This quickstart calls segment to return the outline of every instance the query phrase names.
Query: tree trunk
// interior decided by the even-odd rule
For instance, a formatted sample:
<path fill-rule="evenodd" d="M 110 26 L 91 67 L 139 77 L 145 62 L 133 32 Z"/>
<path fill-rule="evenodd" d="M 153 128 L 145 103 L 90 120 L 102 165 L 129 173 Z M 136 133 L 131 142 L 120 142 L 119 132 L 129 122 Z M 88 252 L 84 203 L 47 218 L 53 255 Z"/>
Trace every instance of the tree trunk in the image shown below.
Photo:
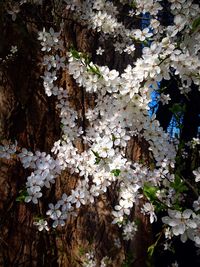
<path fill-rule="evenodd" d="M 108 266 L 121 267 L 130 254 L 134 257 L 127 266 L 141 267 L 145 266 L 147 248 L 151 243 L 151 231 L 148 220 L 140 214 L 140 206 L 134 208 L 133 217 L 140 219 L 141 223 L 136 237 L 130 242 L 123 241 L 121 233 L 117 226 L 112 224 L 111 212 L 116 200 L 114 188 L 110 187 L 107 193 L 98 198 L 93 205 L 81 207 L 77 217 L 69 219 L 64 227 L 46 232 L 38 232 L 33 225 L 34 217 L 48 209 L 48 203 L 58 199 L 64 192 L 69 193 L 76 185 L 79 176 L 71 175 L 65 170 L 56 181 L 56 185 L 51 187 L 51 191 L 47 190 L 42 202 L 37 205 L 18 203 L 16 199 L 19 193 L 24 187 L 29 171 L 23 169 L 18 159 L 9 160 L 3 159 L 1 163 L 0 194 L 0 232 L 0 266 L 18 267 L 47 266 L 60 266 L 65 267 L 82 266 L 83 254 L 91 249 L 95 252 L 99 264 L 102 257 L 107 256 L 111 258 L 113 263 Z M 14 59 L 2 64 L 1 71 L 0 104 L 1 123 L 0 132 L 3 140 L 18 140 L 18 147 L 25 147 L 32 151 L 40 150 L 49 153 L 54 142 L 60 138 L 60 119 L 55 107 L 56 99 L 45 95 L 41 79 L 42 72 L 40 65 L 41 54 L 39 44 L 36 40 L 36 25 L 28 22 L 24 24 L 20 21 L 20 25 L 9 23 L 1 25 L 3 32 L 3 48 L 6 55 L 10 44 L 16 44 L 20 47 L 18 55 Z M 67 43 L 72 43 L 81 51 L 90 51 L 92 55 L 98 46 L 98 36 L 89 32 L 86 28 L 67 20 L 65 30 Z M 86 94 L 83 89 L 77 87 L 77 86 L 66 70 L 62 75 L 61 82 L 64 88 L 68 88 L 72 106 L 77 110 L 84 124 L 84 114 L 88 107 L 94 105 L 95 96 Z M 148 158 L 146 148 L 137 140 L 132 140 L 127 153 L 131 159 L 138 160 L 142 155 Z M 105 60 L 104 64 L 109 61 L 112 67 L 124 68 L 124 58 L 116 57 L 113 51 Z M 120 248 L 114 245 L 115 238 L 120 238 L 121 244 Z M 85 148 L 81 141 L 77 146 L 81 151 Z"/>

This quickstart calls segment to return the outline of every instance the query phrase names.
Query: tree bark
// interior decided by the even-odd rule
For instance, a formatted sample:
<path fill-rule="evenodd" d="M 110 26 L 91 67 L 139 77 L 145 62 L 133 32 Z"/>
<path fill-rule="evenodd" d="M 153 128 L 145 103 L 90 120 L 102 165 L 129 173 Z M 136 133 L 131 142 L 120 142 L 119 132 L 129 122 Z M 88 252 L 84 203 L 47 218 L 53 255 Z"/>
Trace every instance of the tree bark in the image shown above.
<path fill-rule="evenodd" d="M 102 257 L 109 256 L 112 260 L 112 267 L 121 267 L 129 252 L 133 255 L 133 260 L 129 262 L 129 266 L 140 267 L 146 266 L 147 247 L 151 244 L 151 230 L 148 220 L 140 214 L 140 206 L 134 208 L 133 218 L 139 218 L 141 222 L 137 236 L 129 243 L 123 241 L 118 226 L 111 224 L 112 218 L 110 212 L 115 204 L 116 198 L 114 187 L 110 187 L 107 193 L 96 199 L 94 205 L 81 207 L 77 217 L 68 220 L 64 228 L 53 231 L 39 233 L 33 225 L 34 217 L 48 209 L 48 203 L 59 198 L 63 192 L 69 193 L 75 187 L 79 177 L 71 174 L 67 171 L 62 172 L 55 185 L 51 189 L 46 191 L 41 203 L 36 206 L 30 204 L 26 205 L 15 201 L 19 193 L 24 186 L 30 171 L 24 170 L 17 159 L 8 160 L 2 159 L 1 164 L 0 193 L 0 266 L 17 267 L 15 266 L 29 267 L 40 266 L 65 267 L 82 266 L 82 254 L 90 248 L 95 251 L 98 261 L 98 266 Z M 18 140 L 18 147 L 25 147 L 32 151 L 40 150 L 49 153 L 54 142 L 59 139 L 60 131 L 60 119 L 55 107 L 56 99 L 45 95 L 40 77 L 42 74 L 40 64 L 41 56 L 39 44 L 36 40 L 36 25 L 28 22 L 20 25 L 10 23 L 0 27 L 4 27 L 3 36 L 4 41 L 3 48 L 6 53 L 10 44 L 17 42 L 20 49 L 18 54 L 13 60 L 1 65 L 0 107 L 1 121 L 0 133 L 3 140 Z M 89 51 L 93 55 L 98 43 L 98 35 L 92 34 L 84 26 L 67 21 L 65 29 L 65 37 L 68 43 L 72 43 L 81 51 Z M 68 87 L 71 104 L 78 112 L 84 124 L 84 114 L 88 107 L 94 105 L 95 96 L 86 94 L 82 88 L 78 88 L 74 81 L 66 71 L 62 73 L 61 84 L 64 88 Z M 143 155 L 147 159 L 148 152 L 142 143 L 135 139 L 127 152 L 130 158 L 137 160 Z M 124 59 L 117 57 L 113 51 L 106 60 L 115 67 L 117 65 L 120 70 L 124 64 Z M 114 246 L 114 239 L 119 237 L 122 245 L 119 249 Z M 81 141 L 77 145 L 81 151 L 85 148 Z"/>

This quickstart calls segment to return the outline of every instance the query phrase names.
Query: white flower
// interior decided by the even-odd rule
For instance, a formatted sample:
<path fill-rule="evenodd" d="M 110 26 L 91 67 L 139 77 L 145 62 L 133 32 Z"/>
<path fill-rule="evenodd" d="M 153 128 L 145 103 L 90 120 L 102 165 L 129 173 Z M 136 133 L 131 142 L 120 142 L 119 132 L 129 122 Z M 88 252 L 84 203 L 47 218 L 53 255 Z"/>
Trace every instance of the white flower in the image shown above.
<path fill-rule="evenodd" d="M 119 238 L 115 238 L 114 241 L 114 246 L 117 248 L 121 248 L 121 243 Z"/>
<path fill-rule="evenodd" d="M 40 220 L 33 223 L 33 224 L 37 226 L 39 231 L 43 231 L 44 230 L 49 231 L 49 229 L 48 224 L 46 220 L 40 219 Z"/>
<path fill-rule="evenodd" d="M 86 196 L 84 191 L 78 190 L 72 190 L 72 191 L 71 195 L 68 198 L 68 202 L 74 203 L 76 204 L 76 208 L 80 208 L 81 204 L 84 205 L 86 204 L 86 199 L 85 201 Z"/>
<path fill-rule="evenodd" d="M 129 221 L 124 225 L 123 226 L 123 233 L 122 233 L 124 241 L 125 240 L 129 240 L 133 238 L 137 230 L 137 224 L 136 226 L 135 222 L 131 222 Z"/>
<path fill-rule="evenodd" d="M 98 55 L 102 55 L 104 52 L 104 48 L 103 50 L 100 46 L 96 51 L 97 56 Z"/>
<path fill-rule="evenodd" d="M 17 17 L 17 15 L 20 11 L 20 9 L 18 5 L 16 4 L 17 5 L 13 5 L 12 10 L 6 10 L 8 11 L 6 12 L 12 16 L 12 20 L 15 21 Z"/>
<path fill-rule="evenodd" d="M 170 228 L 168 227 L 166 228 L 165 229 L 165 238 L 167 239 L 171 239 L 173 235 L 173 234 Z"/>
<path fill-rule="evenodd" d="M 25 202 L 27 202 L 27 203 L 31 201 L 35 204 L 39 203 L 38 202 L 38 198 L 41 198 L 42 194 L 40 191 L 40 187 L 38 186 L 33 186 L 35 187 L 27 188 L 28 197 L 27 195 L 25 198 Z"/>
<path fill-rule="evenodd" d="M 111 259 L 107 256 L 106 256 L 102 258 L 100 263 L 100 267 L 107 267 L 110 263 L 111 265 Z"/>
<path fill-rule="evenodd" d="M 133 44 L 128 46 L 124 49 L 124 52 L 128 54 L 132 54 L 135 50 L 135 45 Z"/>
<path fill-rule="evenodd" d="M 191 145 L 192 148 L 194 148 L 198 145 L 200 145 L 200 138 L 193 138 L 191 142 L 188 144 Z"/>
<path fill-rule="evenodd" d="M 164 246 L 164 250 L 170 250 L 171 248 L 171 243 L 168 243 L 166 242 L 162 245 Z"/>
<path fill-rule="evenodd" d="M 46 212 L 47 216 L 48 214 L 53 221 L 54 219 L 53 225 L 52 223 L 53 228 L 55 228 L 59 225 L 63 226 L 65 225 L 65 221 L 67 217 L 67 213 L 65 212 L 61 212 L 60 208 L 60 204 L 57 203 L 55 206 L 51 203 L 50 202 L 49 207 L 50 209 Z"/>
<path fill-rule="evenodd" d="M 55 206 L 51 203 L 50 202 L 49 207 L 50 209 L 45 213 L 50 216 L 50 218 L 54 220 L 58 219 L 61 215 L 62 213 L 59 208 L 61 207 L 59 206 L 61 205 L 57 204 Z"/>
<path fill-rule="evenodd" d="M 142 31 L 139 29 L 135 30 L 134 33 L 134 37 L 142 42 L 145 41 L 145 40 L 153 35 L 149 30 L 148 28 L 144 28 Z"/>
<path fill-rule="evenodd" d="M 200 166 L 199 168 L 193 171 L 193 173 L 195 176 L 195 182 L 200 182 Z"/>
<path fill-rule="evenodd" d="M 16 144 L 5 144 L 4 146 L 0 146 L 0 158 L 3 158 L 10 159 L 10 157 L 14 154 L 15 154 L 17 147 L 17 142 L 14 143 Z"/>
<path fill-rule="evenodd" d="M 59 32 L 55 32 L 53 28 L 50 28 L 49 32 L 46 32 L 45 28 L 43 28 L 43 31 L 39 32 L 39 35 L 38 40 L 42 41 L 41 42 L 42 48 L 41 50 L 43 51 L 47 51 L 47 52 L 51 51 L 53 47 L 56 49 L 60 48 L 59 47 L 59 40 L 60 34 Z M 61 46 L 62 46 L 61 42 L 60 45 Z"/>
<path fill-rule="evenodd" d="M 173 263 L 172 263 L 171 267 L 178 267 L 179 265 L 177 262 L 177 261 Z"/>
<path fill-rule="evenodd" d="M 18 50 L 17 46 L 11 46 L 10 52 L 13 54 L 15 54 Z"/>
<path fill-rule="evenodd" d="M 170 8 L 173 10 L 177 9 L 181 9 L 183 7 L 183 3 L 187 0 L 169 0 L 169 1 L 171 4 Z"/>
<path fill-rule="evenodd" d="M 169 94 L 165 95 L 166 94 L 161 93 L 160 97 L 160 101 L 161 101 L 163 105 L 168 104 L 171 99 Z"/>
<path fill-rule="evenodd" d="M 196 211 L 200 210 L 200 195 L 197 200 L 193 202 L 193 207 L 195 211 Z"/>
<path fill-rule="evenodd" d="M 113 81 L 112 82 L 119 76 L 119 72 L 115 70 L 108 71 L 110 70 L 105 68 L 104 71 L 105 72 L 102 72 L 102 74 L 104 78 L 108 85 L 109 84 L 111 84 L 107 82 Z M 102 68 L 100 69 L 102 70 Z"/>
<path fill-rule="evenodd" d="M 106 136 L 102 138 L 98 137 L 96 140 L 97 144 L 93 146 L 92 150 L 98 153 L 99 157 L 102 158 L 110 157 L 114 156 L 114 152 L 115 154 L 113 147 L 113 141 L 107 136 Z"/>
<path fill-rule="evenodd" d="M 143 208 L 141 210 L 142 213 L 150 215 L 150 223 L 152 223 L 157 220 L 157 217 L 154 211 L 154 206 L 150 203 L 145 203 L 143 206 Z"/>
<path fill-rule="evenodd" d="M 65 68 L 65 64 L 66 58 L 65 57 L 61 57 L 57 55 L 55 57 L 55 64 L 58 71 L 60 68 L 64 69 Z"/>
<path fill-rule="evenodd" d="M 132 9 L 133 10 L 129 10 L 129 14 L 127 14 L 131 17 L 133 17 L 135 15 L 135 11 Z"/>
<path fill-rule="evenodd" d="M 178 32 L 182 31 L 185 26 L 187 21 L 186 20 L 186 16 L 178 14 L 174 17 L 174 24 L 176 25 L 172 26 L 168 26 L 168 28 L 171 33 L 171 37 L 174 37 Z"/>
<path fill-rule="evenodd" d="M 193 229 L 197 227 L 196 222 L 189 218 L 193 215 L 193 211 L 189 209 L 186 209 L 186 210 L 182 212 L 175 210 L 168 210 L 168 212 L 169 216 L 166 216 L 162 218 L 163 223 L 164 223 L 172 227 L 172 232 L 175 236 L 182 235 L 184 234 L 187 229 L 191 228 Z"/>

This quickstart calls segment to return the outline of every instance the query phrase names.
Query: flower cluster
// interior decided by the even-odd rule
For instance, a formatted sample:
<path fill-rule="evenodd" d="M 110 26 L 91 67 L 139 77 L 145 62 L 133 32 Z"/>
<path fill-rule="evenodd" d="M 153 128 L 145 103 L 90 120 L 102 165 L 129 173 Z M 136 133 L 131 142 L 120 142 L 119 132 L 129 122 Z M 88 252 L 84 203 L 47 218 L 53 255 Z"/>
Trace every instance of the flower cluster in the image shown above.
<path fill-rule="evenodd" d="M 200 230 L 199 232 L 200 226 L 200 219 L 199 215 L 196 215 L 192 210 L 188 209 L 187 209 L 182 212 L 174 210 L 168 210 L 168 212 L 169 216 L 163 217 L 162 220 L 167 225 L 171 226 L 171 233 L 176 236 L 181 235 L 181 241 L 185 243 L 188 238 L 195 242 L 195 244 L 199 246 L 200 244 Z"/>
<path fill-rule="evenodd" d="M 0 158 L 3 158 L 10 159 L 12 155 L 14 155 L 17 149 L 17 142 L 14 144 L 9 144 L 1 145 L 0 148 Z"/>
<path fill-rule="evenodd" d="M 6 64 L 4 63 L 8 63 L 8 61 L 13 60 L 16 55 L 17 55 L 18 49 L 16 45 L 12 45 L 10 49 L 9 55 L 8 53 L 5 58 L 0 58 L 0 62 Z"/>
<path fill-rule="evenodd" d="M 82 264 L 83 267 L 96 267 L 97 265 L 97 261 L 95 257 L 95 255 L 93 251 L 88 251 L 90 252 L 85 253 L 82 258 L 83 258 L 82 261 L 83 261 Z M 107 267 L 109 265 L 110 261 L 109 257 L 106 256 L 102 258 L 99 266 L 102 267 Z"/>
<path fill-rule="evenodd" d="M 59 112 L 62 131 L 60 139 L 55 142 L 51 150 L 51 154 L 38 151 L 34 153 L 24 148 L 16 152 L 16 144 L 0 146 L 0 157 L 9 159 L 15 152 L 20 160 L 24 168 L 31 168 L 31 174 L 27 177 L 25 202 L 32 202 L 36 204 L 41 200 L 43 187 L 50 188 L 62 171 L 66 169 L 73 173 L 77 174 L 81 177 L 69 194 L 63 193 L 62 197 L 55 203 L 50 203 L 46 214 L 52 222 L 52 228 L 64 226 L 67 219 L 71 216 L 76 216 L 81 206 L 93 203 L 101 194 L 105 194 L 111 185 L 115 183 L 117 199 L 114 204 L 112 213 L 113 223 L 122 226 L 122 237 L 126 240 L 132 239 L 137 231 L 137 225 L 129 220 L 133 207 L 142 201 L 141 213 L 148 216 L 151 224 L 159 220 L 159 210 L 168 211 L 168 216 L 162 217 L 162 222 L 167 225 L 165 232 L 166 239 L 170 239 L 174 236 L 180 236 L 183 243 L 190 238 L 198 247 L 200 243 L 200 197 L 194 199 L 191 209 L 181 209 L 179 201 L 181 190 L 185 190 L 182 178 L 177 177 L 176 164 L 179 141 L 169 135 L 161 126 L 155 115 L 149 116 L 151 97 L 153 90 L 158 93 L 157 101 L 166 105 L 170 104 L 172 96 L 165 92 L 165 88 L 159 88 L 160 82 L 170 80 L 172 76 L 177 80 L 179 91 L 189 99 L 193 84 L 200 88 L 200 59 L 199 55 L 200 47 L 198 43 L 200 37 L 197 18 L 200 14 L 200 7 L 188 0 L 177 1 L 173 0 L 168 0 L 173 22 L 173 25 L 163 26 L 158 15 L 163 8 L 159 0 L 135 0 L 129 15 L 138 16 L 142 15 L 144 20 L 148 17 L 148 24 L 141 28 L 126 28 L 124 24 L 118 21 L 118 10 L 111 1 L 99 0 L 78 1 L 68 0 L 63 3 L 63 17 L 67 11 L 72 17 L 94 31 L 101 32 L 103 40 L 107 40 L 109 35 L 112 39 L 115 51 L 133 55 L 139 43 L 143 45 L 140 47 L 141 55 L 136 57 L 123 70 L 111 69 L 107 66 L 98 65 L 90 59 L 88 55 L 78 51 L 73 47 L 66 53 L 63 40 L 64 24 L 60 24 L 60 28 L 57 32 L 53 28 L 40 30 L 38 39 L 42 46 L 41 50 L 44 54 L 42 64 L 44 72 L 41 76 L 45 92 L 49 97 L 53 95 L 57 98 L 56 108 Z M 85 110 L 86 129 L 81 128 L 82 115 L 70 105 L 69 89 L 67 85 L 59 87 L 60 75 L 61 71 L 67 71 L 73 78 L 77 85 L 90 94 L 95 93 L 96 98 L 94 107 Z M 150 164 L 143 161 L 133 161 L 127 155 L 129 144 L 134 138 L 146 145 Z M 96 266 L 96 261 L 94 253 L 87 253 L 85 262 L 83 266 Z M 40 231 L 44 229 L 49 230 L 46 220 L 41 219 L 34 223 Z M 192 168 L 196 183 L 200 182 L 200 167 Z M 81 139 L 85 145 L 85 151 L 80 152 L 76 146 L 76 141 Z M 199 138 L 193 138 L 189 145 L 194 149 L 199 145 Z M 95 53 L 99 55 L 106 52 L 100 46 Z M 106 261 L 102 260 L 101 267 L 105 266 Z M 16 49 L 12 48 L 12 54 Z"/>
<path fill-rule="evenodd" d="M 123 238 L 124 240 L 128 240 L 133 239 L 134 236 L 137 231 L 137 224 L 136 226 L 135 222 L 129 222 L 123 226 Z"/>
<path fill-rule="evenodd" d="M 30 168 L 34 170 L 31 174 L 27 179 L 26 186 L 28 195 L 25 199 L 25 202 L 29 202 L 31 201 L 35 204 L 39 203 L 38 202 L 38 197 L 39 199 L 42 195 L 41 190 L 44 186 L 48 188 L 50 188 L 50 184 L 55 182 L 55 178 L 60 174 L 61 170 L 59 162 L 55 160 L 48 154 L 48 156 L 45 152 L 41 152 L 37 151 L 34 155 L 33 153 L 26 150 L 27 149 L 22 149 L 21 153 L 17 154 L 20 159 L 22 163 L 24 168 Z"/>

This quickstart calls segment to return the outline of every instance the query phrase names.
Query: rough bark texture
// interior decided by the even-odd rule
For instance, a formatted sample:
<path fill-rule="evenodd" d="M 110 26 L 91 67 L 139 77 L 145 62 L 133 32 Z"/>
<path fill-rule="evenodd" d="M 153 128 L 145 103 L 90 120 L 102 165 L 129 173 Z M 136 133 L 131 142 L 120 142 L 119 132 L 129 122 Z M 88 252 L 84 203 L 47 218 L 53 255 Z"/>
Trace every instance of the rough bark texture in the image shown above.
<path fill-rule="evenodd" d="M 140 267 L 146 266 L 146 251 L 151 242 L 151 231 L 148 221 L 140 213 L 140 206 L 136 207 L 133 213 L 133 217 L 140 218 L 141 222 L 138 233 L 135 239 L 128 243 L 123 242 L 117 226 L 111 224 L 112 220 L 110 212 L 116 200 L 114 192 L 114 186 L 110 188 L 106 194 L 98 198 L 93 205 L 82 207 L 77 217 L 69 220 L 64 228 L 48 232 L 38 232 L 33 225 L 33 217 L 47 210 L 47 205 L 61 196 L 63 192 L 69 193 L 76 185 L 78 177 L 70 174 L 66 171 L 62 173 L 50 191 L 46 190 L 42 202 L 37 206 L 16 202 L 19 190 L 23 189 L 26 179 L 30 172 L 23 169 L 17 159 L 11 160 L 1 160 L 0 197 L 0 266 L 18 267 L 47 266 L 59 266 L 65 267 L 82 266 L 82 254 L 91 247 L 95 252 L 99 260 L 106 255 L 112 258 L 112 267 L 120 267 L 129 254 L 133 254 L 133 259 L 129 266 Z M 60 131 L 60 120 L 56 110 L 54 97 L 49 98 L 45 95 L 40 77 L 41 73 L 39 44 L 36 42 L 35 25 L 28 23 L 17 28 L 11 24 L 6 25 L 3 34 L 5 47 L 17 40 L 20 49 L 17 57 L 1 67 L 0 105 L 1 123 L 0 131 L 2 139 L 17 140 L 20 147 L 25 147 L 33 151 L 39 150 L 49 152 L 54 142 L 59 139 Z M 73 42 L 78 50 L 94 52 L 98 41 L 97 36 L 93 35 L 85 28 L 70 22 L 66 22 L 66 38 L 68 43 Z M 84 124 L 84 111 L 94 104 L 94 95 L 85 95 L 84 90 L 77 87 L 75 83 L 68 73 L 63 72 L 61 82 L 64 88 L 68 87 L 71 98 L 71 103 L 78 112 Z M 133 140 L 127 152 L 130 158 L 135 160 L 146 154 L 146 148 L 137 140 Z M 114 57 L 113 51 L 106 60 L 119 68 L 124 64 L 124 60 Z M 115 247 L 113 243 L 116 237 L 120 237 L 122 244 L 121 248 Z M 81 141 L 77 145 L 79 149 L 83 151 L 84 147 Z"/>

